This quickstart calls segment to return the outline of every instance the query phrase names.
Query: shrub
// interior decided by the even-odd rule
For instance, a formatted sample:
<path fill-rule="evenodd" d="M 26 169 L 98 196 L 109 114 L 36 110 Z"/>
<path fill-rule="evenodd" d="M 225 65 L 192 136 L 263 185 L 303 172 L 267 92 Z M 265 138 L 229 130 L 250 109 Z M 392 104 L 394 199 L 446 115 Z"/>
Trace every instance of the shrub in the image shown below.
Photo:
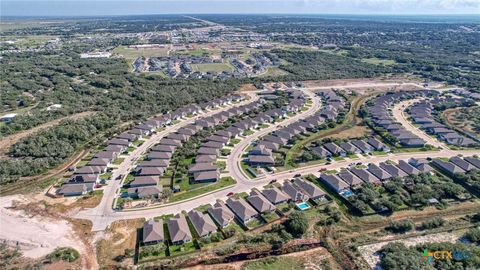
<path fill-rule="evenodd" d="M 440 227 L 444 225 L 445 221 L 443 218 L 437 217 L 435 217 L 424 221 L 421 225 L 422 229 L 426 230 L 427 229 L 432 229 Z"/>
<path fill-rule="evenodd" d="M 470 241 L 475 243 L 480 244 L 480 228 L 471 228 L 465 235 L 466 238 Z"/>
<path fill-rule="evenodd" d="M 52 261 L 56 261 L 61 260 L 69 262 L 72 262 L 76 260 L 80 257 L 80 255 L 78 251 L 72 248 L 66 247 L 59 247 L 61 248 L 56 248 L 53 252 L 47 255 L 46 258 Z"/>
<path fill-rule="evenodd" d="M 389 226 L 385 228 L 388 231 L 390 231 L 394 233 L 404 233 L 413 229 L 414 228 L 414 224 L 413 221 L 409 220 L 402 220 L 400 221 L 392 222 Z"/>

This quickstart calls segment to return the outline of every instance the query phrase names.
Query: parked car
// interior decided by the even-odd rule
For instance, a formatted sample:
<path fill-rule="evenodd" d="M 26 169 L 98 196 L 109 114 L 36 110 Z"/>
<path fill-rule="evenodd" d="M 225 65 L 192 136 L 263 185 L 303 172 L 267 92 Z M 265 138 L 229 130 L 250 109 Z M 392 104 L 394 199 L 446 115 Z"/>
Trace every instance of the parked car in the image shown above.
<path fill-rule="evenodd" d="M 271 179 L 270 184 L 277 182 L 277 180 L 275 179 L 273 180 L 272 181 Z"/>
<path fill-rule="evenodd" d="M 119 174 L 121 175 L 117 176 L 116 180 L 121 180 L 123 178 L 123 174 Z"/>
<path fill-rule="evenodd" d="M 294 177 L 301 177 L 301 174 L 295 174 Z"/>
<path fill-rule="evenodd" d="M 323 172 L 327 170 L 326 168 L 322 168 L 318 171 L 321 172 Z"/>
<path fill-rule="evenodd" d="M 234 193 L 233 192 L 229 192 L 227 195 L 227 197 L 230 197 L 234 195 Z"/>

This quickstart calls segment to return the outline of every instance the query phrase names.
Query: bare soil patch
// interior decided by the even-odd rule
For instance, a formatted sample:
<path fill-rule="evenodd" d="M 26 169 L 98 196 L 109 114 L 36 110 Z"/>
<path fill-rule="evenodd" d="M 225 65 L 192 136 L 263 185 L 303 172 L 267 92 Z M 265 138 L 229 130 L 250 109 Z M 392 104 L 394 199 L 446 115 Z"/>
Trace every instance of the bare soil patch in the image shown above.
<path fill-rule="evenodd" d="M 18 246 L 25 257 L 33 259 L 40 259 L 52 252 L 55 248 L 62 247 L 71 247 L 77 250 L 81 255 L 81 260 L 82 268 L 90 269 L 97 268 L 95 254 L 91 252 L 92 248 L 89 243 L 89 234 L 86 238 L 84 233 L 79 232 L 91 231 L 91 225 L 88 221 L 75 220 L 71 220 L 65 217 L 53 207 L 44 201 L 33 201 L 32 197 L 28 197 L 21 195 L 14 196 L 0 197 L 0 204 L 0 238 L 11 246 Z"/>

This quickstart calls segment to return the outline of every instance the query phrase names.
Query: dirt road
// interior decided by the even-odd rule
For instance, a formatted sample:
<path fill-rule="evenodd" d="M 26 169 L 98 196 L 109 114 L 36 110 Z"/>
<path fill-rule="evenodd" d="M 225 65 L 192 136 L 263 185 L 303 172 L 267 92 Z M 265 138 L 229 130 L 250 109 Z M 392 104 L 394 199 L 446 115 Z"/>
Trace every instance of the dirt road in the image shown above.
<path fill-rule="evenodd" d="M 11 146 L 20 140 L 33 134 L 43 129 L 57 125 L 62 121 L 68 119 L 73 120 L 85 117 L 93 114 L 95 112 L 86 111 L 88 112 L 84 112 L 64 117 L 42 124 L 33 128 L 16 133 L 5 137 L 0 140 L 0 158 L 6 154 Z"/>

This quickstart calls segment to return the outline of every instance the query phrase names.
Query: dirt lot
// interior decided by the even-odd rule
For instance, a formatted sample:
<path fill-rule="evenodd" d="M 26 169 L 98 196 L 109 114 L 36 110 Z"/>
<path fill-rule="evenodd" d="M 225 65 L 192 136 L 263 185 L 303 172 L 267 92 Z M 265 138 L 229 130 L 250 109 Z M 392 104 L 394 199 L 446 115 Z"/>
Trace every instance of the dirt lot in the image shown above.
<path fill-rule="evenodd" d="M 58 206 L 49 204 L 47 201 L 40 201 L 34 196 L 29 197 L 21 195 L 0 197 L 0 234 L 0 239 L 3 240 L 11 246 L 18 246 L 25 257 L 33 259 L 40 259 L 53 251 L 58 247 L 71 247 L 77 250 L 81 255 L 81 260 L 82 268 L 89 269 L 93 269 L 97 268 L 95 253 L 90 241 L 91 236 L 90 234 L 91 226 L 90 222 L 79 220 L 72 220 L 66 217 L 67 212 L 62 212 Z M 65 207 L 62 211 L 75 211 L 75 208 L 69 207 Z"/>
<path fill-rule="evenodd" d="M 95 236 L 97 251 L 96 249 L 99 264 L 105 267 L 118 267 L 119 265 L 127 267 L 133 265 L 133 260 L 132 256 L 123 257 L 127 251 L 134 251 L 136 242 L 137 233 L 137 229 L 143 225 L 145 219 L 136 219 L 134 220 L 123 220 L 112 223 L 108 230 L 103 233 L 99 233 Z"/>

